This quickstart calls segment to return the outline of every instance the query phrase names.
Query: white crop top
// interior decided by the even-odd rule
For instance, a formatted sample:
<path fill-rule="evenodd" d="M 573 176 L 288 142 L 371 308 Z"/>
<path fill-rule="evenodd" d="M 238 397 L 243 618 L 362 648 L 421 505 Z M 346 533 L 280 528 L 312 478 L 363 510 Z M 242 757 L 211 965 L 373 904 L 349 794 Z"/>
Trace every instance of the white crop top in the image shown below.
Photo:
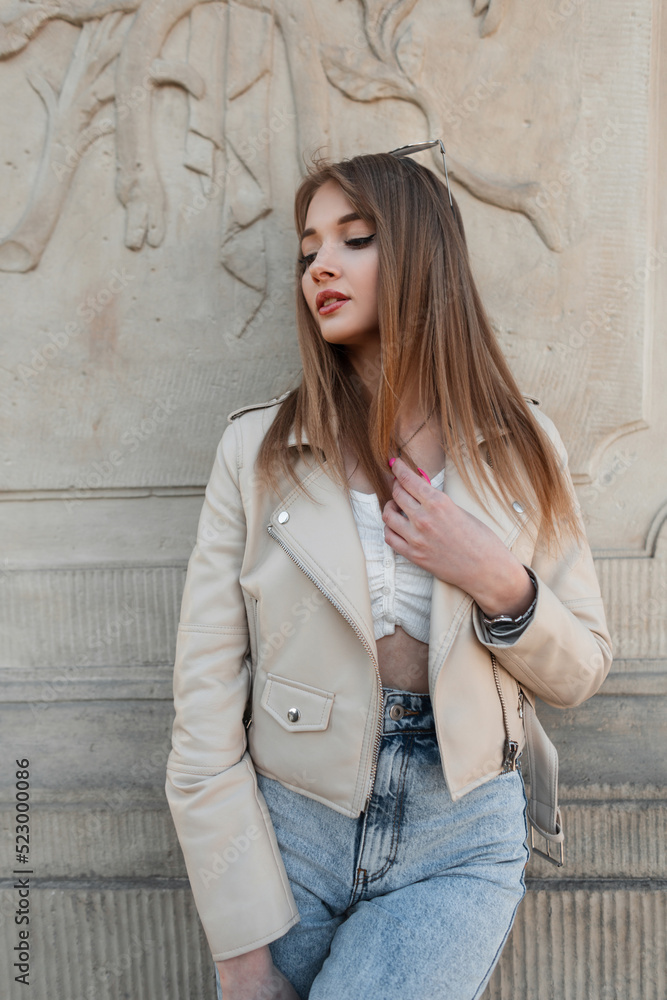
<path fill-rule="evenodd" d="M 377 495 L 350 490 L 351 504 L 365 556 L 369 583 L 375 639 L 394 633 L 396 624 L 400 625 L 409 635 L 428 644 L 430 635 L 430 616 L 433 575 L 394 550 L 384 539 L 384 523 Z M 436 488 L 442 488 L 444 477 L 444 468 L 432 479 L 431 484 Z"/>

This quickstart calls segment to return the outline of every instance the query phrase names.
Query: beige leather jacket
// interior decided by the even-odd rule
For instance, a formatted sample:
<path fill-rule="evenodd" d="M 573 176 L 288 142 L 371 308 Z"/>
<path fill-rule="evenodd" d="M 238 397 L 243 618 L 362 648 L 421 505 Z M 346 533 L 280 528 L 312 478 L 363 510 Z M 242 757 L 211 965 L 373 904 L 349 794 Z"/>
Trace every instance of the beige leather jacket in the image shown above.
<path fill-rule="evenodd" d="M 255 770 L 352 818 L 360 815 L 371 795 L 382 732 L 382 695 L 364 554 L 348 497 L 318 465 L 299 459 L 297 470 L 317 502 L 308 501 L 287 481 L 280 496 L 262 489 L 253 468 L 260 442 L 285 396 L 232 412 L 219 444 L 198 526 L 197 541 L 189 560 L 178 629 L 174 678 L 175 716 L 165 791 L 187 868 L 195 902 L 215 960 L 248 952 L 279 937 L 300 919 Z M 609 671 L 613 655 L 590 547 L 572 547 L 557 559 L 545 554 L 537 525 L 529 521 L 518 498 L 510 509 L 494 507 L 495 521 L 466 489 L 452 462 L 446 463 L 444 489 L 453 500 L 494 530 L 538 579 L 537 603 L 530 625 L 509 644 L 492 643 L 470 595 L 434 577 L 429 642 L 429 682 L 444 777 L 454 801 L 501 772 L 506 735 L 524 746 L 521 696 L 564 708 L 578 705 L 597 691 Z M 555 426 L 531 400 L 531 410 L 553 440 L 567 470 L 567 455 Z M 252 720 L 246 729 L 244 711 L 251 693 Z"/>

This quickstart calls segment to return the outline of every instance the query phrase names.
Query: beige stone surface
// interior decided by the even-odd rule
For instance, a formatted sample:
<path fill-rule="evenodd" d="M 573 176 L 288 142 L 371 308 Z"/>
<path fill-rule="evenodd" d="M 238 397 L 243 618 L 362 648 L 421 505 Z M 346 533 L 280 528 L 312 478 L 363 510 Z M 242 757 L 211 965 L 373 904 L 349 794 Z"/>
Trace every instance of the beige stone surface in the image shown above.
<path fill-rule="evenodd" d="M 665 792 L 667 660 L 667 281 L 667 20 L 660 0 L 467 0 L 339 3 L 335 0 L 32 0 L 4 0 L 0 9 L 0 413 L 2 418 L 0 596 L 0 760 L 30 757 L 35 821 L 35 924 L 43 928 L 34 963 L 49 969 L 30 994 L 36 997 L 214 998 L 213 979 L 163 797 L 163 768 L 171 721 L 171 672 L 180 595 L 204 489 L 229 410 L 281 393 L 299 378 L 293 291 L 293 194 L 307 156 L 321 146 L 337 158 L 443 136 L 450 179 L 463 213 L 476 276 L 494 326 L 523 390 L 538 397 L 566 441 L 608 612 L 617 658 L 599 696 L 575 710 L 539 709 L 560 752 L 567 865 L 559 872 L 535 856 L 529 865 L 530 890 L 487 996 L 522 1000 L 590 997 L 659 1000 L 665 996 Z M 0 889 L 11 900 L 13 771 L 0 772 Z M 0 946 L 10 956 L 16 935 L 2 903 Z M 132 950 L 134 931 L 153 941 L 149 955 Z M 438 155 L 419 157 L 438 172 Z"/>

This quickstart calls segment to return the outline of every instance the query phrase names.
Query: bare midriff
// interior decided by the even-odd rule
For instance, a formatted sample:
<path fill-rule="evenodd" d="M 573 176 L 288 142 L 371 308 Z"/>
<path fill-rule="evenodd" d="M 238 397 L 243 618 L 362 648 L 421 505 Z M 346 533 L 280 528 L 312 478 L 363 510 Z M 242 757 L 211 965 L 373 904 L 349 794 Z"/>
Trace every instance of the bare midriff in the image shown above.
<path fill-rule="evenodd" d="M 428 674 L 428 659 L 429 645 L 411 636 L 399 625 L 395 625 L 395 633 L 383 636 L 377 640 L 378 664 L 383 686 L 420 693 L 429 693 Z"/>
<path fill-rule="evenodd" d="M 377 641 L 378 665 L 383 686 L 419 693 L 429 693 L 428 672 L 428 659 L 429 645 L 411 636 L 400 625 L 395 625 L 395 630 L 393 634 L 383 636 Z M 445 455 L 439 443 L 427 436 L 421 448 L 415 447 L 411 452 L 411 456 L 417 465 L 425 470 L 432 480 L 445 465 Z M 350 489 L 369 494 L 374 492 L 371 484 L 359 467 L 353 468 L 356 460 L 346 458 L 346 467 Z M 388 472 L 388 483 L 391 487 L 394 481 L 393 475 Z"/>

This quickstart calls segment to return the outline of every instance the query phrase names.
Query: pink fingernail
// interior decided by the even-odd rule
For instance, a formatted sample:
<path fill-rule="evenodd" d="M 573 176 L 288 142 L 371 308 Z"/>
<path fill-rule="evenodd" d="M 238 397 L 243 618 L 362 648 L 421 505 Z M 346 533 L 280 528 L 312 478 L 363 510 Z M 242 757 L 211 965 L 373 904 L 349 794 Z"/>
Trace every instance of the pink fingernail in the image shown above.
<path fill-rule="evenodd" d="M 388 464 L 390 468 L 392 468 L 394 463 L 395 463 L 396 459 L 397 458 L 393 457 L 389 459 Z"/>
<path fill-rule="evenodd" d="M 425 479 L 431 484 L 431 481 L 427 474 L 424 471 L 424 470 L 418 467 L 418 470 Z"/>

